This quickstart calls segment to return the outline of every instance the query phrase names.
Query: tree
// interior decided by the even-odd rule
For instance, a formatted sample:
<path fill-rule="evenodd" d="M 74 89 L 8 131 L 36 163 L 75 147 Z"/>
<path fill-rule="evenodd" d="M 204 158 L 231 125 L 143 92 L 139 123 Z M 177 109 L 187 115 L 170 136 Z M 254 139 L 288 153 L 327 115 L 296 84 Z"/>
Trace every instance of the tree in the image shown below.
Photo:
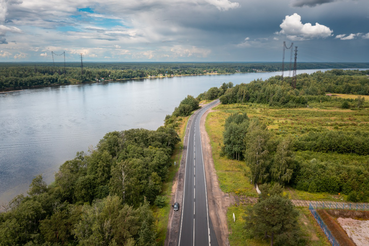
<path fill-rule="evenodd" d="M 363 107 L 365 100 L 365 98 L 361 96 L 358 96 L 357 100 L 356 98 L 357 102 L 357 108 L 360 109 Z"/>
<path fill-rule="evenodd" d="M 39 195 L 43 193 L 47 192 L 48 188 L 47 189 L 47 185 L 43 180 L 43 179 L 42 175 L 37 175 L 33 180 L 30 186 L 30 190 L 29 188 L 28 194 L 32 196 L 35 195 Z"/>
<path fill-rule="evenodd" d="M 240 160 L 244 158 L 245 144 L 245 140 L 246 134 L 249 124 L 249 119 L 246 113 L 242 114 L 233 114 L 226 119 L 225 126 L 225 130 L 223 134 L 223 141 L 224 145 L 223 150 L 227 155 L 229 157 L 235 159 Z"/>
<path fill-rule="evenodd" d="M 291 180 L 294 168 L 294 160 L 292 154 L 292 140 L 289 138 L 284 138 L 278 146 L 276 152 L 274 156 L 274 161 L 271 170 L 272 176 L 274 180 L 281 184 L 287 183 Z"/>
<path fill-rule="evenodd" d="M 299 228 L 297 220 L 298 215 L 298 211 L 294 209 L 294 206 L 290 200 L 286 197 L 282 196 L 282 189 L 279 184 L 275 184 L 273 187 L 266 184 L 261 186 L 260 185 L 261 193 L 257 203 L 252 207 L 247 210 L 245 219 L 246 221 L 245 227 L 254 237 L 259 238 L 270 239 L 270 245 L 306 245 L 306 241 L 302 238 L 300 229 Z"/>
<path fill-rule="evenodd" d="M 268 160 L 269 156 L 268 143 L 270 136 L 265 125 L 260 124 L 258 120 L 253 120 L 250 124 L 248 131 L 246 135 L 246 146 L 245 155 L 247 164 L 250 168 L 252 176 L 252 180 L 251 181 L 255 184 L 264 180 L 268 177 L 267 169 L 269 164 Z"/>

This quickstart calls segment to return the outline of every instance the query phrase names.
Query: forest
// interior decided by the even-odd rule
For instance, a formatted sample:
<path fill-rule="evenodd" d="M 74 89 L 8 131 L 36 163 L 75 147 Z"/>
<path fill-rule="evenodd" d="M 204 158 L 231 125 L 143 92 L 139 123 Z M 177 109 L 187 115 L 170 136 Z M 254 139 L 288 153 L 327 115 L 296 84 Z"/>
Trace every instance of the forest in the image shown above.
<path fill-rule="evenodd" d="M 366 126 L 368 104 L 363 96 L 369 94 L 369 71 L 347 70 L 332 70 L 324 72 L 317 72 L 311 75 L 305 74 L 298 75 L 295 90 L 291 85 L 293 79 L 277 76 L 264 81 L 259 80 L 246 84 L 240 84 L 228 89 L 223 95 L 219 94 L 222 104 L 243 105 L 251 110 L 231 114 L 225 121 L 223 137 L 223 154 L 232 159 L 244 160 L 251 171 L 250 178 L 254 184 L 275 183 L 314 193 L 318 192 L 339 193 L 347 195 L 347 200 L 355 202 L 369 202 L 369 154 L 368 150 L 369 130 Z M 247 116 L 247 112 L 264 112 L 261 118 Z M 317 115 L 321 114 L 321 120 L 315 125 L 311 114 Z M 350 97 L 337 97 L 334 93 L 351 94 Z M 354 117 L 360 117 L 360 121 L 351 123 Z M 278 118 L 278 122 L 274 122 L 273 118 Z M 348 116 L 348 122 L 344 121 Z M 286 115 L 281 115 L 283 111 Z"/>
<path fill-rule="evenodd" d="M 250 73 L 280 71 L 282 67 L 282 63 L 95 63 L 85 62 L 81 70 L 81 63 L 63 63 L 59 62 L 51 63 L 0 63 L 0 91 L 17 90 L 31 88 L 86 83 L 126 80 L 163 77 L 196 75 L 219 74 Z M 299 63 L 296 69 L 314 69 L 337 68 L 365 68 L 369 66 L 367 63 Z"/>

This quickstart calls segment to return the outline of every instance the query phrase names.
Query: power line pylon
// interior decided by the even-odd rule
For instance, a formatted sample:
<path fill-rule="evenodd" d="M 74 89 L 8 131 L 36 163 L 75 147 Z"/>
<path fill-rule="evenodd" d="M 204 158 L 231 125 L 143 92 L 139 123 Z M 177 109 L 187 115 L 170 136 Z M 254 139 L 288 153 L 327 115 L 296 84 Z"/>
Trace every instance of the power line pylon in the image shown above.
<path fill-rule="evenodd" d="M 83 74 L 83 55 L 81 52 L 81 77 Z"/>
<path fill-rule="evenodd" d="M 291 53 L 292 51 L 293 43 L 291 43 L 291 44 L 288 48 L 287 46 L 285 40 L 283 43 L 283 52 L 282 67 L 282 82 L 284 78 L 284 66 L 285 54 L 285 50 L 287 49 L 291 49 Z M 291 66 L 291 59 L 290 61 L 290 68 Z"/>
<path fill-rule="evenodd" d="M 293 79 L 292 86 L 295 90 L 296 89 L 297 75 L 296 77 L 297 63 L 297 54 L 298 48 L 299 47 L 295 46 L 294 64 L 293 73 Z"/>

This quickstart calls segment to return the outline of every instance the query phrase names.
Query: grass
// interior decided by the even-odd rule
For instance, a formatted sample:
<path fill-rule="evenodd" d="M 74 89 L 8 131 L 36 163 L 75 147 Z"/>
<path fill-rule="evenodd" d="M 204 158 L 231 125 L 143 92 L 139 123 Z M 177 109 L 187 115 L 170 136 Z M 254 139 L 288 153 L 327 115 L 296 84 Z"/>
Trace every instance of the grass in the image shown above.
<path fill-rule="evenodd" d="M 245 213 L 248 206 L 232 206 L 228 208 L 227 215 L 227 219 L 229 227 L 230 232 L 229 239 L 230 245 L 235 246 L 241 246 L 245 245 L 252 246 L 266 246 L 271 244 L 268 240 L 251 239 L 246 229 L 244 228 L 245 224 Z M 314 218 L 311 214 L 308 208 L 299 208 L 297 209 L 299 212 L 298 223 L 305 237 L 309 239 L 307 246 L 329 246 L 331 245 L 324 234 L 320 227 Z M 233 219 L 233 212 L 235 215 L 235 222 Z"/>
<path fill-rule="evenodd" d="M 216 111 L 208 114 L 206 121 L 205 127 L 210 139 L 212 150 L 212 155 L 220 186 L 223 192 L 256 197 L 257 195 L 256 191 L 253 186 L 250 182 L 248 175 L 250 173 L 249 168 L 245 165 L 244 161 L 231 160 L 226 157 L 221 155 L 222 149 L 221 151 L 223 139 L 224 123 L 229 114 L 221 111 Z"/>
<path fill-rule="evenodd" d="M 311 213 L 308 208 L 298 208 L 299 214 L 300 212 L 299 219 L 299 223 L 300 227 L 305 235 L 310 237 L 310 244 L 308 245 L 315 246 L 329 246 L 331 245 L 321 228 Z"/>
<path fill-rule="evenodd" d="M 284 190 L 290 195 L 288 196 L 292 199 L 304 200 L 317 201 L 328 201 L 341 202 L 346 201 L 346 195 L 342 194 L 330 194 L 325 192 L 319 193 L 311 193 L 304 191 L 293 189 L 288 187 Z"/>
<path fill-rule="evenodd" d="M 167 181 L 163 183 L 161 196 L 165 196 L 165 205 L 162 209 L 155 206 L 153 208 L 154 216 L 156 220 L 155 222 L 155 226 L 157 229 L 157 241 L 158 245 L 164 245 L 166 237 L 167 228 L 170 210 L 171 210 L 171 203 L 170 205 L 173 182 L 175 176 L 179 169 L 179 165 L 182 157 L 182 153 L 183 141 L 187 124 L 189 117 L 179 117 L 178 121 L 180 122 L 177 132 L 181 139 L 181 140 L 176 146 L 173 154 L 171 158 L 172 163 L 176 162 L 178 165 L 173 165 L 169 168 L 167 177 Z"/>
<path fill-rule="evenodd" d="M 335 96 L 340 98 L 349 99 L 357 99 L 359 95 L 347 94 L 332 94 L 332 96 Z M 360 96 L 365 98 L 366 102 L 367 101 L 369 100 L 369 96 L 365 95 L 360 95 Z"/>
<path fill-rule="evenodd" d="M 319 132 L 329 130 L 351 132 L 358 131 L 365 132 L 369 132 L 369 109 L 356 110 L 344 109 L 340 109 L 338 105 L 329 107 L 323 106 L 318 103 L 312 108 L 273 108 L 263 104 L 240 104 L 220 105 L 216 107 L 216 111 L 208 115 L 206 126 L 207 131 L 211 140 L 214 161 L 222 191 L 229 193 L 242 194 L 250 196 L 257 196 L 249 182 L 247 175 L 249 171 L 244 162 L 232 160 L 221 156 L 221 148 L 223 140 L 224 123 L 226 118 L 233 113 L 246 112 L 250 118 L 258 118 L 262 121 L 267 124 L 269 130 L 274 133 L 274 137 L 278 138 L 286 136 L 298 137 L 311 131 Z M 307 160 L 316 159 L 322 161 L 335 162 L 343 165 L 356 166 L 368 161 L 368 157 L 351 154 L 323 153 L 307 151 L 294 152 L 297 158 Z M 322 193 L 312 193 L 291 189 L 286 189 L 292 199 L 334 201 L 341 201 L 346 199 L 345 195 Z"/>

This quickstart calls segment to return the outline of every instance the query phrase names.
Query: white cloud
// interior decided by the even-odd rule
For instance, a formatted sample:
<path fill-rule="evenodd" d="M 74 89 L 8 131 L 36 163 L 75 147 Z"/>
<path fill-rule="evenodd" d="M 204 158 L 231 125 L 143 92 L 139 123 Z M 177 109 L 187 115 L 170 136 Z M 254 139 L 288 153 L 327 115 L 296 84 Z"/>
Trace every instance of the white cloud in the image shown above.
<path fill-rule="evenodd" d="M 311 23 L 307 23 L 303 24 L 301 21 L 301 16 L 296 13 L 292 14 L 294 15 L 289 16 L 287 15 L 280 26 L 282 30 L 277 34 L 282 34 L 286 35 L 288 39 L 299 41 L 316 38 L 326 38 L 332 35 L 333 31 L 329 27 L 316 23 L 313 26 Z"/>
<path fill-rule="evenodd" d="M 249 41 L 249 37 L 248 37 L 244 39 L 244 41 L 236 45 L 238 47 L 242 48 L 246 47 L 250 47 L 251 45 L 251 43 Z"/>
<path fill-rule="evenodd" d="M 42 57 L 46 57 L 47 56 L 47 52 L 43 53 L 41 53 L 40 56 Z"/>
<path fill-rule="evenodd" d="M 122 47 L 118 45 L 114 45 L 114 48 L 119 49 Z"/>
<path fill-rule="evenodd" d="M 91 54 L 87 56 L 94 58 L 99 57 L 95 54 Z"/>
<path fill-rule="evenodd" d="M 211 50 L 207 49 L 200 48 L 193 46 L 189 48 L 184 47 L 180 45 L 176 45 L 169 50 L 173 53 L 174 57 L 193 57 L 191 56 L 200 57 L 207 57 L 211 52 Z"/>
<path fill-rule="evenodd" d="M 0 57 L 8 57 L 12 55 L 12 54 L 6 51 L 2 51 L 1 49 L 0 53 Z"/>
<path fill-rule="evenodd" d="M 352 33 L 346 36 L 346 34 L 342 34 L 338 35 L 335 37 L 336 39 L 345 40 L 352 40 L 356 38 L 357 37 L 363 36 L 362 35 L 362 33 L 355 33 L 357 34 Z M 365 35 L 362 37 L 365 38 Z"/>
<path fill-rule="evenodd" d="M 364 39 L 369 39 L 369 33 L 366 34 L 362 36 Z"/>
<path fill-rule="evenodd" d="M 125 55 L 130 54 L 130 51 L 125 49 L 122 49 L 118 51 L 117 54 L 120 55 Z"/>
<path fill-rule="evenodd" d="M 26 58 L 27 55 L 24 53 L 21 52 L 19 53 L 14 56 L 14 59 L 22 59 Z"/>
<path fill-rule="evenodd" d="M 213 5 L 220 10 L 224 10 L 225 11 L 231 9 L 238 8 L 240 6 L 238 2 L 231 2 L 228 0 L 207 0 L 205 1 Z"/>
<path fill-rule="evenodd" d="M 22 32 L 19 28 L 11 26 L 0 25 L 0 35 L 4 35 L 7 32 L 20 33 Z"/>

